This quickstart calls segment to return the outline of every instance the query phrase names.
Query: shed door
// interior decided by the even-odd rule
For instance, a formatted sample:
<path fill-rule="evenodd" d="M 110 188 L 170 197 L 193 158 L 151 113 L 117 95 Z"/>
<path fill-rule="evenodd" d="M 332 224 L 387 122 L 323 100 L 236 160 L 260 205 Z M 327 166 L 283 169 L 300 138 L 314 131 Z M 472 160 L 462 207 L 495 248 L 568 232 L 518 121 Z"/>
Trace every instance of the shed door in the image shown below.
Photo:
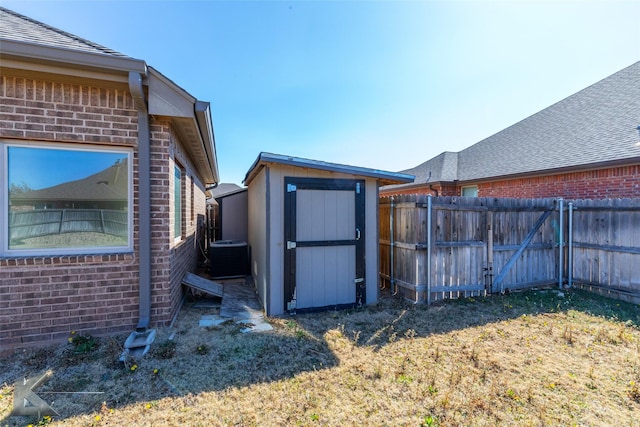
<path fill-rule="evenodd" d="M 365 189 L 364 180 L 303 178 L 285 178 L 284 222 L 285 236 L 285 279 L 284 288 L 285 306 L 288 311 L 352 306 L 363 304 L 365 300 L 364 261 L 365 237 Z"/>

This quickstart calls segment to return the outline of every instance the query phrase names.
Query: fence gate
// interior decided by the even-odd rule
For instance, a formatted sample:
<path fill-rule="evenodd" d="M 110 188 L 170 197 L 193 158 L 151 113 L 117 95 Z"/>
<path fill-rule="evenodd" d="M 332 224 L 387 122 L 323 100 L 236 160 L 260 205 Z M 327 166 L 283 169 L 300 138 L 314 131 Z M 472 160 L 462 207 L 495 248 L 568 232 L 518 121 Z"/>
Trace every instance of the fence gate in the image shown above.
<path fill-rule="evenodd" d="M 382 198 L 380 206 L 380 239 L 381 279 L 390 285 L 392 291 L 417 302 L 429 302 L 440 299 L 479 295 L 521 288 L 551 284 L 556 280 L 559 232 L 558 215 L 554 215 L 555 205 L 554 200 L 464 198 L 456 197 L 434 197 L 412 195 L 395 198 Z"/>

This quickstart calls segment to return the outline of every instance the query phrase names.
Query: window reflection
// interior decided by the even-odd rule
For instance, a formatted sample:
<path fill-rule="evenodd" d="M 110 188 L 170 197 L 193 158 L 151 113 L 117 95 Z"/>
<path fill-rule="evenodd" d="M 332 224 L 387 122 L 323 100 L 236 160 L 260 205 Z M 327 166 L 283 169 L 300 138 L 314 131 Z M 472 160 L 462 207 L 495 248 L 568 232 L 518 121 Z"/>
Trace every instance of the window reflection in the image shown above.
<path fill-rule="evenodd" d="M 12 147 L 7 148 L 9 219 L 9 250 L 49 248 L 75 248 L 128 246 L 129 240 L 128 220 L 129 180 L 129 155 L 123 152 L 85 151 L 54 148 Z"/>

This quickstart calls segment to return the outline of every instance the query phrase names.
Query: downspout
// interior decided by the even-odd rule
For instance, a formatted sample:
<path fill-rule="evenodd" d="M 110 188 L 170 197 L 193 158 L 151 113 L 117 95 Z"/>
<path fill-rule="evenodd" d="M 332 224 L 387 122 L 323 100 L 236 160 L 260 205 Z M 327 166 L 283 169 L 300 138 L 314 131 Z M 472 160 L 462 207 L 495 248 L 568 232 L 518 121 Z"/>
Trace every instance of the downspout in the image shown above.
<path fill-rule="evenodd" d="M 139 240 L 139 319 L 136 329 L 138 333 L 146 331 L 150 324 L 151 306 L 151 227 L 150 223 L 151 217 L 150 174 L 150 142 L 149 119 L 146 100 L 142 84 L 143 77 L 140 73 L 131 71 L 128 76 L 129 89 L 134 101 L 135 106 L 138 112 L 138 170 L 139 190 L 138 194 Z"/>

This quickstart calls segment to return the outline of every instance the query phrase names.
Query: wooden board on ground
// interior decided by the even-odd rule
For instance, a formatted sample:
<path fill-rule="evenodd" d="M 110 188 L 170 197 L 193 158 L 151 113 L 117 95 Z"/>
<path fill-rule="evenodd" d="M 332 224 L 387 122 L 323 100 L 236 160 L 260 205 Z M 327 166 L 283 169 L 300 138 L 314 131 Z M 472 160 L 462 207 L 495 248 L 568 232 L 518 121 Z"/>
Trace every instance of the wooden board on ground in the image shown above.
<path fill-rule="evenodd" d="M 182 284 L 183 284 L 197 290 L 214 296 L 221 297 L 223 296 L 223 285 L 217 282 L 209 280 L 191 273 L 186 273 L 182 280 Z"/>

